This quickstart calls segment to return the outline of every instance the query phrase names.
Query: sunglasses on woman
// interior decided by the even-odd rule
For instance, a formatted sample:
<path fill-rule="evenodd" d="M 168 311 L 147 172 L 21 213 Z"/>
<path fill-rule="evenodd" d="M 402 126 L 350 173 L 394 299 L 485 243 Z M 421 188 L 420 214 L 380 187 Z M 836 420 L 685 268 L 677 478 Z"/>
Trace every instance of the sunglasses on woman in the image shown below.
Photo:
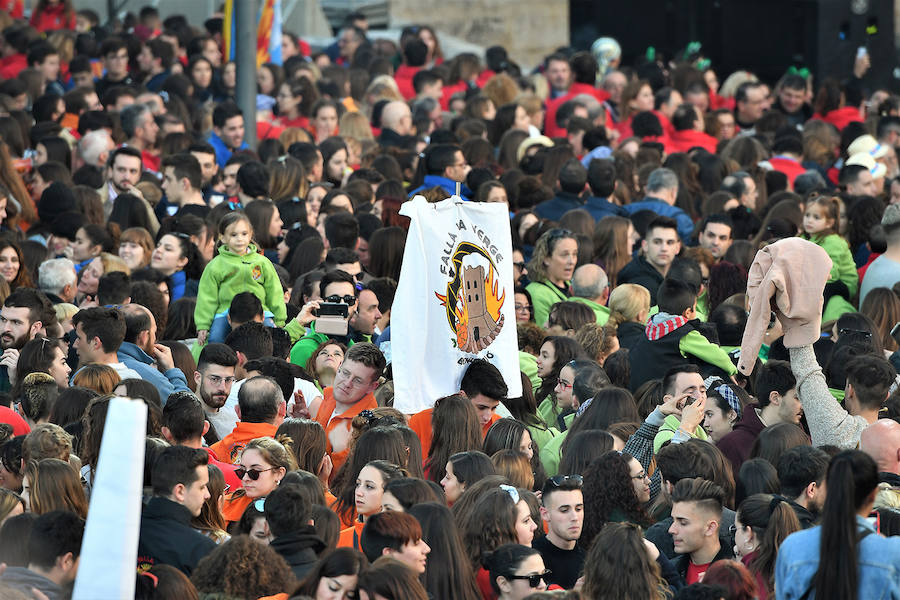
<path fill-rule="evenodd" d="M 234 472 L 239 479 L 243 479 L 244 475 L 247 475 L 251 480 L 255 481 L 259 479 L 261 473 L 273 470 L 274 467 L 266 469 L 259 470 L 255 469 L 245 469 L 242 467 L 238 467 Z"/>
<path fill-rule="evenodd" d="M 537 588 L 541 583 L 544 578 L 553 573 L 549 570 L 546 570 L 541 573 L 526 575 L 511 575 L 507 577 L 507 579 L 514 580 L 527 580 L 530 588 Z"/>

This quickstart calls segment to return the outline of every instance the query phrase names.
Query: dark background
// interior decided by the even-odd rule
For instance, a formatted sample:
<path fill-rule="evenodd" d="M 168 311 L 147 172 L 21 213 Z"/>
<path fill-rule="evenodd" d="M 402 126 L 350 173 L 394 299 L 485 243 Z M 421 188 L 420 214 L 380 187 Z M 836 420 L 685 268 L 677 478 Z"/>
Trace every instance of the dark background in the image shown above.
<path fill-rule="evenodd" d="M 894 39 L 894 0 L 570 0 L 570 25 L 572 46 L 578 49 L 589 49 L 592 41 L 601 36 L 611 36 L 619 42 L 623 50 L 623 65 L 633 65 L 651 44 L 668 58 L 680 52 L 692 41 L 701 41 L 703 54 L 711 60 L 721 82 L 731 73 L 742 68 L 752 71 L 773 85 L 791 65 L 808 67 L 816 77 L 816 86 L 824 76 L 849 77 L 858 48 L 865 45 L 871 57 L 872 68 L 865 80 L 868 85 L 886 86 L 900 92 L 900 79 L 893 77 L 897 61 Z"/>

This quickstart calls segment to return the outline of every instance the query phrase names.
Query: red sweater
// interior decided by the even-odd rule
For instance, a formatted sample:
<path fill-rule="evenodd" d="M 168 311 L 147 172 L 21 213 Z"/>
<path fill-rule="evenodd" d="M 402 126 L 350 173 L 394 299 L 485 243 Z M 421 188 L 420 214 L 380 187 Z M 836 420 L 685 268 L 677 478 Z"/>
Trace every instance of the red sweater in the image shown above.
<path fill-rule="evenodd" d="M 847 106 L 829 112 L 824 115 L 817 113 L 811 118 L 825 121 L 832 124 L 839 130 L 843 130 L 850 122 L 862 122 L 863 120 L 857 107 Z"/>
<path fill-rule="evenodd" d="M 413 85 L 413 79 L 416 73 L 420 71 L 422 67 L 411 67 L 407 65 L 401 65 L 396 69 L 394 77 L 400 92 L 404 99 L 408 100 L 415 97 L 415 91 Z"/>
<path fill-rule="evenodd" d="M 669 137 L 669 152 L 686 152 L 690 149 L 697 146 L 704 148 L 710 153 L 715 154 L 717 146 L 718 140 L 714 137 L 700 131 L 689 130 L 673 131 Z"/>
<path fill-rule="evenodd" d="M 76 23 L 76 15 L 73 9 L 66 19 L 65 8 L 63 2 L 54 6 L 49 6 L 39 13 L 36 10 L 33 14 L 29 23 L 40 32 L 44 32 L 62 29 L 67 29 L 74 30 Z"/>
<path fill-rule="evenodd" d="M 798 161 L 794 159 L 782 156 L 776 156 L 769 159 L 768 161 L 774 170 L 784 173 L 787 177 L 791 188 L 793 188 L 794 181 L 798 175 L 805 174 L 806 170 Z"/>

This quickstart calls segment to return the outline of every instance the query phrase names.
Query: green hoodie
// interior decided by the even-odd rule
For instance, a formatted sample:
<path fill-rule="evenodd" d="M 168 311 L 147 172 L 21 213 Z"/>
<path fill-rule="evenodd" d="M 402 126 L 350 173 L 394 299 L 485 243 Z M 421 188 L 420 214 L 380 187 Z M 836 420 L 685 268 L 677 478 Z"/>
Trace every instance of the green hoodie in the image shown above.
<path fill-rule="evenodd" d="M 270 260 L 257 252 L 257 246 L 250 244 L 247 254 L 239 256 L 223 245 L 218 249 L 218 255 L 204 268 L 199 284 L 194 318 L 197 330 L 209 330 L 215 315 L 228 310 L 235 295 L 241 292 L 250 291 L 259 298 L 264 309 L 272 312 L 276 325 L 283 328 L 286 318 L 286 309 L 283 290 L 278 276 Z"/>

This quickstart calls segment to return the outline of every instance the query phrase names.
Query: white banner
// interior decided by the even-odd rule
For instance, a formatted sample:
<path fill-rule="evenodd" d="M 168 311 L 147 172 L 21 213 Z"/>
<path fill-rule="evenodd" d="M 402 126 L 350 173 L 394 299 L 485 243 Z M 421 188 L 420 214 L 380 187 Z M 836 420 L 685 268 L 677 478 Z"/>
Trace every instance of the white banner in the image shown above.
<path fill-rule="evenodd" d="M 469 363 L 476 358 L 484 358 L 499 368 L 509 389 L 509 397 L 521 396 L 513 286 L 512 249 L 508 208 L 506 204 L 465 202 L 455 197 L 430 205 L 421 195 L 402 205 L 400 214 L 411 218 L 399 282 L 391 312 L 391 349 L 395 390 L 394 407 L 409 415 L 432 407 L 436 399 L 459 391 L 460 381 Z"/>

